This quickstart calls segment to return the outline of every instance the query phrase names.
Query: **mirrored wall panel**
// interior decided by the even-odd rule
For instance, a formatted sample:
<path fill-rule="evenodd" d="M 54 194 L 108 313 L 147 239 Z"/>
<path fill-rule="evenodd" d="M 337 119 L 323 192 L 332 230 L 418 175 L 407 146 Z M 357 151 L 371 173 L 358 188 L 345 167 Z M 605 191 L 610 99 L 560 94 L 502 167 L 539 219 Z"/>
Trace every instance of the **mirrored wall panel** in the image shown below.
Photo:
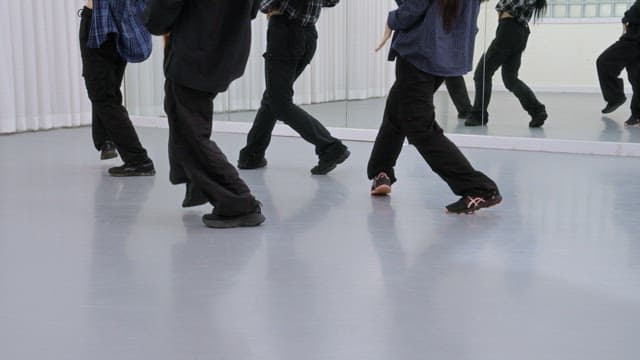
<path fill-rule="evenodd" d="M 612 58 L 603 55 L 608 48 L 617 43 L 623 34 L 622 19 L 634 0 L 546 0 L 546 7 L 531 19 L 518 19 L 519 15 L 501 11 L 497 0 L 485 1 L 481 1 L 472 71 L 463 77 L 447 79 L 435 96 L 436 121 L 449 133 L 620 142 L 640 142 L 639 128 L 624 127 L 631 114 L 631 87 L 626 69 L 638 61 L 630 61 L 623 66 L 609 64 Z M 319 36 L 315 57 L 296 82 L 294 101 L 329 127 L 345 127 L 359 129 L 377 129 L 381 123 L 387 94 L 395 79 L 394 63 L 387 61 L 389 45 L 377 54 L 374 49 L 381 39 L 388 13 L 397 7 L 395 0 L 351 0 L 340 2 L 336 7 L 324 9 L 317 27 Z M 215 102 L 215 120 L 251 123 L 259 106 L 265 87 L 264 53 L 266 48 L 267 20 L 263 13 L 254 21 L 252 50 L 245 76 L 233 83 L 228 92 L 218 95 Z M 133 115 L 156 117 L 163 115 L 162 39 L 155 38 L 155 51 L 150 60 L 142 64 L 129 66 L 126 79 L 126 93 L 127 105 Z M 601 73 L 609 72 L 609 87 L 624 86 L 608 98 L 620 101 L 627 100 L 614 111 L 601 111 L 608 106 L 601 89 L 597 63 L 602 54 Z M 469 109 L 474 103 L 474 119 L 480 118 L 480 124 L 469 121 Z M 618 81 L 615 76 L 615 66 L 623 68 Z M 530 127 L 543 120 L 543 126 Z"/>

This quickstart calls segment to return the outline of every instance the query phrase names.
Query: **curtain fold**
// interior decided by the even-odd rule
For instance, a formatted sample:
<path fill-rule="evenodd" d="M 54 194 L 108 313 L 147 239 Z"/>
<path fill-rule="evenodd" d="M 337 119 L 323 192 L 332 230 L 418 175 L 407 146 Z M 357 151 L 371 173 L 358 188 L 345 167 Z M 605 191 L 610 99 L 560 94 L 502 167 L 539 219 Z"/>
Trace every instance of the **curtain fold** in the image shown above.
<path fill-rule="evenodd" d="M 90 107 L 81 75 L 81 64 L 78 41 L 79 18 L 77 14 L 82 2 L 74 0 L 55 1 L 45 0 L 23 0 L 21 1 L 3 1 L 0 5 L 0 40 L 2 47 L 0 54 L 0 79 L 3 85 L 0 91 L 0 133 L 7 133 L 84 125 L 90 123 Z"/>

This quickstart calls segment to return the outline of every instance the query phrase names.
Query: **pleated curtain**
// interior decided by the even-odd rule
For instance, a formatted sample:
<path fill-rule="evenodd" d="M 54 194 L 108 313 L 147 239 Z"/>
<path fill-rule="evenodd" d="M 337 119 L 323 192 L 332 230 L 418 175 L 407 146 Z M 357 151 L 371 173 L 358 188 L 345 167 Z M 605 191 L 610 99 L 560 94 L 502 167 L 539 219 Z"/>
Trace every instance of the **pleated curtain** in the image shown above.
<path fill-rule="evenodd" d="M 76 0 L 0 0 L 0 133 L 7 133 L 84 125 L 90 123 L 90 107 L 81 75 L 81 65 L 78 42 L 78 29 L 80 20 L 77 13 L 83 2 Z"/>

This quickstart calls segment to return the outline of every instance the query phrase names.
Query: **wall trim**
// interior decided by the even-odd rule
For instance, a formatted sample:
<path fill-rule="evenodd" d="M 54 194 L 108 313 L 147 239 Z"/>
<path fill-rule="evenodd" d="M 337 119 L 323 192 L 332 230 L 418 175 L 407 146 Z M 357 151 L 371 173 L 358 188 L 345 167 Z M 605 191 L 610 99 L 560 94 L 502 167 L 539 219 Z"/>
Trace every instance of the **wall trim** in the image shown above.
<path fill-rule="evenodd" d="M 640 143 L 621 143 L 598 141 L 590 141 L 515 137 L 480 135 L 456 134 L 447 134 L 450 139 L 460 147 L 470 148 L 527 151 L 557 153 L 630 157 L 640 157 Z M 370 129 L 358 129 L 329 127 L 332 134 L 338 138 L 351 141 L 374 142 L 378 130 Z M 251 123 L 241 122 L 215 121 L 213 126 L 214 132 L 244 134 L 248 133 Z M 168 128 L 166 119 L 161 117 L 139 117 L 131 117 L 135 125 L 142 127 Z M 287 126 L 282 124 L 277 124 L 273 132 L 273 136 L 294 137 L 300 137 L 297 133 Z"/>

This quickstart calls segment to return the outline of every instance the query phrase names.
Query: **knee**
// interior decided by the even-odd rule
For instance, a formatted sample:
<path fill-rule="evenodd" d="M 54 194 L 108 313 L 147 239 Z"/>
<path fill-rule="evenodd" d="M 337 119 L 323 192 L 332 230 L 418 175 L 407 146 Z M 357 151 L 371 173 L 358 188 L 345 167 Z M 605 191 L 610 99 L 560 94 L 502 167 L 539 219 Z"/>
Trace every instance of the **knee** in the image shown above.
<path fill-rule="evenodd" d="M 512 91 L 518 81 L 517 76 L 513 75 L 503 75 L 503 82 L 507 90 Z"/>
<path fill-rule="evenodd" d="M 281 99 L 271 99 L 268 105 L 272 112 L 276 117 L 279 117 L 284 113 L 290 108 L 293 106 L 293 102 L 291 98 L 283 98 Z"/>

